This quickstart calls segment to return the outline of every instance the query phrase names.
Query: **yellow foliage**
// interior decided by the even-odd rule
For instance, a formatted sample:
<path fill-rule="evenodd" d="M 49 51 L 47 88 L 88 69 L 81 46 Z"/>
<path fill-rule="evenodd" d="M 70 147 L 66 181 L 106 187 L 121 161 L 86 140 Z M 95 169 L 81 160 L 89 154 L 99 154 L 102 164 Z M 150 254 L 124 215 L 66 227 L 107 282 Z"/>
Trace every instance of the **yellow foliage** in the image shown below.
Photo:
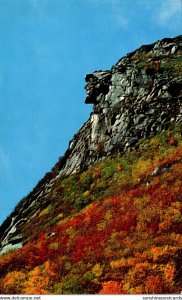
<path fill-rule="evenodd" d="M 55 276 L 56 274 L 55 270 L 56 268 L 56 264 L 52 262 L 48 261 L 46 261 L 43 266 L 44 266 L 44 274 L 49 276 L 52 277 L 50 276 Z"/>
<path fill-rule="evenodd" d="M 108 210 L 105 215 L 104 219 L 101 223 L 97 224 L 98 231 L 99 230 L 104 230 L 107 224 L 107 223 L 112 216 L 111 212 Z"/>
<path fill-rule="evenodd" d="M 135 266 L 135 270 L 140 271 L 147 270 L 151 268 L 151 267 L 150 263 L 146 262 L 140 262 L 142 263 L 137 263 Z"/>
<path fill-rule="evenodd" d="M 115 261 L 111 261 L 110 266 L 113 268 L 124 268 L 128 266 L 128 264 L 127 259 L 123 258 L 120 259 Z"/>
<path fill-rule="evenodd" d="M 161 210 L 159 206 L 160 205 L 155 204 L 147 205 L 141 209 L 140 210 L 138 214 L 138 224 L 136 225 L 141 225 L 141 228 L 145 229 L 145 225 L 148 223 L 153 222 L 157 219 L 157 217 L 159 218 L 161 214 Z M 146 199 L 147 201 L 147 197 L 145 197 Z"/>
<path fill-rule="evenodd" d="M 178 220 L 181 220 L 181 213 L 180 209 L 181 211 L 180 206 L 182 205 L 177 205 L 179 204 L 171 206 L 167 208 L 166 207 L 164 214 L 163 212 L 164 216 L 163 214 L 164 221 L 166 220 L 167 222 L 167 220 L 172 222 L 172 223 Z"/>
<path fill-rule="evenodd" d="M 66 233 L 70 235 L 75 235 L 76 234 L 75 229 L 71 226 L 72 227 L 68 227 L 66 230 Z"/>
<path fill-rule="evenodd" d="M 131 286 L 129 282 L 126 282 L 123 286 L 124 291 L 127 293 L 129 293 Z"/>
<path fill-rule="evenodd" d="M 19 271 L 8 272 L 7 274 L 3 280 L 3 284 L 4 292 L 5 294 L 5 292 L 10 294 L 11 293 L 21 293 L 22 289 L 24 285 L 25 279 L 26 281 L 26 276 L 23 272 Z"/>
<path fill-rule="evenodd" d="M 174 264 L 170 263 L 169 263 L 165 266 L 164 271 L 164 279 L 167 285 L 172 285 L 174 284 L 175 272 L 175 268 Z"/>
<path fill-rule="evenodd" d="M 151 248 L 151 252 L 153 256 L 153 260 L 154 262 L 167 259 L 174 256 L 178 248 L 173 246 L 165 245 L 167 246 L 161 247 L 153 247 Z"/>
<path fill-rule="evenodd" d="M 135 257 L 129 257 L 128 259 L 127 257 L 127 262 L 129 266 L 135 266 L 139 261 L 139 259 Z"/>
<path fill-rule="evenodd" d="M 147 159 L 145 160 L 141 158 L 139 158 L 137 163 L 132 169 L 132 176 L 135 182 L 136 180 L 137 182 L 138 177 L 146 173 L 147 173 L 147 172 L 150 168 L 152 164 L 152 163 L 151 159 Z"/>
<path fill-rule="evenodd" d="M 153 137 L 150 142 L 150 144 L 151 148 L 155 150 L 156 148 L 157 150 L 159 146 L 159 142 L 157 138 Z"/>
<path fill-rule="evenodd" d="M 50 244 L 49 247 L 51 249 L 57 250 L 59 247 L 59 243 L 58 242 L 54 242 Z"/>
<path fill-rule="evenodd" d="M 144 294 L 144 290 L 143 286 L 140 285 L 140 286 L 135 287 L 134 292 L 136 294 Z"/>
<path fill-rule="evenodd" d="M 47 212 L 48 214 L 50 210 L 50 206 L 47 206 L 46 208 L 42 210 L 39 214 L 39 217 L 41 217 L 47 214 Z"/>
<path fill-rule="evenodd" d="M 103 269 L 100 265 L 100 263 L 99 263 L 95 264 L 95 265 L 92 269 L 92 273 L 93 273 L 95 277 L 100 277 L 102 275 L 103 271 Z"/>
<path fill-rule="evenodd" d="M 84 192 L 83 195 L 85 197 L 89 197 L 90 195 L 90 190 L 89 192 L 88 190 Z"/>
<path fill-rule="evenodd" d="M 23 292 L 25 294 L 49 294 L 48 290 L 45 288 L 47 288 L 49 284 L 49 280 L 48 276 L 44 275 L 40 268 L 38 266 L 28 273 L 28 279 L 26 282 Z"/>
<path fill-rule="evenodd" d="M 64 214 L 63 213 L 59 213 L 61 214 L 58 214 L 57 218 L 59 219 L 63 218 Z"/>
<path fill-rule="evenodd" d="M 175 241 L 175 245 L 177 245 L 182 247 L 182 234 L 172 233 L 171 232 L 170 239 L 173 241 Z"/>
<path fill-rule="evenodd" d="M 98 230 L 102 230 L 105 229 L 106 225 L 107 225 L 106 221 L 104 221 L 102 222 L 98 224 L 97 223 L 97 228 Z"/>
<path fill-rule="evenodd" d="M 142 262 L 144 263 L 136 263 L 136 265 L 131 268 L 130 268 L 128 272 L 124 278 L 125 283 L 124 288 L 127 292 L 132 293 L 131 288 L 133 289 L 133 287 L 141 285 L 144 281 L 146 277 L 149 273 L 151 269 L 151 264 L 147 262 Z M 128 287 L 127 288 L 127 283 L 129 283 Z"/>
<path fill-rule="evenodd" d="M 177 148 L 171 147 L 167 149 L 166 148 L 165 154 L 163 156 L 168 158 L 169 159 L 174 157 L 177 152 Z"/>
<path fill-rule="evenodd" d="M 175 208 L 176 209 L 181 209 L 182 208 L 182 204 L 178 201 L 176 202 L 171 203 L 171 207 Z M 181 180 L 180 182 L 180 188 L 181 186 Z"/>
<path fill-rule="evenodd" d="M 108 210 L 105 215 L 104 219 L 107 221 L 109 221 L 111 219 L 112 215 L 111 211 Z"/>
<path fill-rule="evenodd" d="M 147 195 L 143 195 L 143 197 L 141 198 L 135 198 L 134 200 L 134 204 L 137 208 L 138 207 L 139 210 L 141 210 L 146 207 L 149 202 L 150 204 L 151 198 Z"/>

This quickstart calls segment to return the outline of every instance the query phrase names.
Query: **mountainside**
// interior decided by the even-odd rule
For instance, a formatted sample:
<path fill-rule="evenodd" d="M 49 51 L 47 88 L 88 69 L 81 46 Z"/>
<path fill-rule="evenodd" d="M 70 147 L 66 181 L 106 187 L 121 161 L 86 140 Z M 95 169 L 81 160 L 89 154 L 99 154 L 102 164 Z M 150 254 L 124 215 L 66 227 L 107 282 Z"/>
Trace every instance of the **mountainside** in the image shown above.
<path fill-rule="evenodd" d="M 3 223 L 0 228 L 1 255 L 0 260 L 0 292 L 5 293 L 107 293 L 179 293 L 182 278 L 181 263 L 182 258 L 181 239 L 182 224 L 181 219 L 182 144 L 181 140 L 182 108 L 182 36 L 174 38 L 167 38 L 150 45 L 145 45 L 124 57 L 108 71 L 99 71 L 86 75 L 86 103 L 93 104 L 93 112 L 87 121 L 73 138 L 65 154 L 52 169 L 38 184 L 28 196 L 22 199 L 10 216 Z"/>
<path fill-rule="evenodd" d="M 151 136 L 164 129 L 173 121 L 179 122 L 181 119 L 181 48 L 182 37 L 174 39 L 165 39 L 151 45 L 143 46 L 139 49 L 123 58 L 109 71 L 97 71 L 86 76 L 86 85 L 87 97 L 85 102 L 94 104 L 93 112 L 91 116 L 71 142 L 68 150 L 60 165 L 61 174 L 69 174 L 80 169 L 81 165 L 94 163 L 107 156 L 120 151 L 125 151 L 133 146 L 141 138 Z"/>

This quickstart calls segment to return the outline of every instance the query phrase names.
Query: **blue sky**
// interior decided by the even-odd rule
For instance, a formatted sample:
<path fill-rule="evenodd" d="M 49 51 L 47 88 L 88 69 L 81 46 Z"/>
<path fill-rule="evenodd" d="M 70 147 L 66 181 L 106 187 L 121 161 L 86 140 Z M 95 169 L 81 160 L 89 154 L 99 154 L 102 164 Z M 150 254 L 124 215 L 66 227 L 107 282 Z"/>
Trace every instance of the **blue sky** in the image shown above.
<path fill-rule="evenodd" d="M 29 193 L 38 181 L 50 170 L 67 148 L 69 141 L 87 119 L 93 107 L 84 104 L 85 97 L 84 82 L 85 74 L 97 70 L 108 69 L 127 53 L 134 50 L 143 44 L 148 44 L 165 37 L 172 37 L 181 34 L 181 0 L 0 0 L 0 118 L 1 122 L 0 133 L 0 220 L 2 222 L 20 200 Z"/>

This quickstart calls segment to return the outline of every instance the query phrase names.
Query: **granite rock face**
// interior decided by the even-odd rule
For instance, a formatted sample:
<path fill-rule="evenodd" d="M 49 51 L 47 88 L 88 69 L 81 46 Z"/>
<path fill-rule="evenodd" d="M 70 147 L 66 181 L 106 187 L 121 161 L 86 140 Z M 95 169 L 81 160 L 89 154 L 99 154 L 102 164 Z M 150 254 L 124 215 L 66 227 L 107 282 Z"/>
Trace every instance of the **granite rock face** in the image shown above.
<path fill-rule="evenodd" d="M 82 170 L 98 162 L 107 156 L 111 156 L 121 152 L 126 152 L 131 150 L 141 138 L 152 136 L 167 128 L 173 123 L 182 123 L 182 35 L 175 38 L 167 38 L 150 45 L 146 45 L 129 54 L 121 59 L 113 66 L 111 70 L 103 71 L 97 71 L 92 74 L 85 75 L 87 96 L 85 102 L 88 104 L 93 104 L 93 111 L 89 118 L 70 142 L 68 149 L 64 155 L 52 170 L 43 178 L 29 195 L 20 202 L 16 208 L 0 227 L 0 254 L 16 248 L 20 248 L 27 238 L 23 234 L 22 225 L 30 221 L 42 208 L 50 203 L 49 194 L 53 186 L 59 178 Z"/>
<path fill-rule="evenodd" d="M 85 102 L 89 104 L 93 104 L 93 112 L 88 120 L 74 137 L 70 143 L 69 148 L 60 163 L 60 175 L 67 175 L 79 171 L 83 166 L 87 166 L 97 162 L 107 156 L 120 152 L 128 151 L 142 138 L 154 135 L 159 132 L 165 129 L 173 122 L 177 123 L 182 121 L 182 61 L 181 57 L 182 45 L 182 36 L 172 39 L 164 39 L 153 44 L 144 46 L 122 58 L 111 70 L 105 71 L 97 71 L 92 74 L 85 75 L 87 96 Z"/>

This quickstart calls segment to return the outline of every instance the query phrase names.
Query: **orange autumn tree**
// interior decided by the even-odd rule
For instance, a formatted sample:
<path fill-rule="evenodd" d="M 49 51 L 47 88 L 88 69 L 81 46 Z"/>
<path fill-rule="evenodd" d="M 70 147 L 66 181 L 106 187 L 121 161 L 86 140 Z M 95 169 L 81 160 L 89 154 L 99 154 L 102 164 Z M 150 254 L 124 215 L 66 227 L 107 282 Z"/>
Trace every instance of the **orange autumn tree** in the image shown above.
<path fill-rule="evenodd" d="M 105 282 L 102 284 L 102 288 L 99 293 L 100 294 L 124 294 L 124 292 L 122 288 L 121 283 L 117 281 L 107 281 L 109 282 Z"/>
<path fill-rule="evenodd" d="M 28 294 L 49 294 L 49 288 L 52 280 L 56 275 L 55 268 L 55 264 L 51 263 L 48 261 L 47 260 L 44 264 L 44 265 L 34 268 L 33 270 L 28 273 L 28 280 L 27 280 L 24 288 L 23 293 Z"/>
<path fill-rule="evenodd" d="M 18 293 L 21 294 L 25 283 L 26 277 L 26 276 L 23 272 L 19 271 L 12 271 L 14 272 L 9 272 L 5 277 L 2 282 L 3 289 L 3 293 L 6 294 Z"/>

